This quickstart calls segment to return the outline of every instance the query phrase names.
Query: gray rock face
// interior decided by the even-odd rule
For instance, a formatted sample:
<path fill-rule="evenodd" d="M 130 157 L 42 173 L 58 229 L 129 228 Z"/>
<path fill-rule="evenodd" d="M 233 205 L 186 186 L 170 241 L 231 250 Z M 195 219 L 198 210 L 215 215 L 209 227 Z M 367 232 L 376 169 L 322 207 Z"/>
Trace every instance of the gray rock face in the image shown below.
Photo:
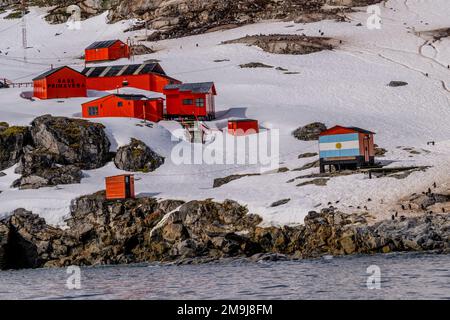
<path fill-rule="evenodd" d="M 58 164 L 71 165 L 77 165 L 84 170 L 95 169 L 104 166 L 111 158 L 109 153 L 110 143 L 105 133 L 103 125 L 82 120 L 62 117 L 53 117 L 49 115 L 45 115 L 35 119 L 32 123 L 31 134 L 36 147 L 46 150 L 51 154 L 56 155 Z"/>
<path fill-rule="evenodd" d="M 16 164 L 20 159 L 23 153 L 22 148 L 31 142 L 31 136 L 28 127 L 11 127 L 6 123 L 2 122 L 4 123 L 0 123 L 0 170 L 8 168 Z"/>
<path fill-rule="evenodd" d="M 304 141 L 309 141 L 318 140 L 320 135 L 323 131 L 327 130 L 327 128 L 324 124 L 319 122 L 315 122 L 299 128 L 294 131 L 293 134 L 297 139 Z"/>
<path fill-rule="evenodd" d="M 162 165 L 164 164 L 165 159 L 149 148 L 146 144 L 141 141 L 136 139 L 132 139 L 130 144 L 122 147 L 118 149 L 114 161 L 117 167 L 122 170 L 133 172 L 150 172 L 154 171 Z"/>

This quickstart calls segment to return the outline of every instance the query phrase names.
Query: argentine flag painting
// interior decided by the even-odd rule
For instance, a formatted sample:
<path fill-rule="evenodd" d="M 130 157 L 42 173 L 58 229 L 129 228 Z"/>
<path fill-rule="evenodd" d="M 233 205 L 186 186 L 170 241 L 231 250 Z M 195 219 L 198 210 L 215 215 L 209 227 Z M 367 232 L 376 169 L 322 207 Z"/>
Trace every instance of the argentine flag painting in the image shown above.
<path fill-rule="evenodd" d="M 352 157 L 360 156 L 360 150 L 359 137 L 358 133 L 352 133 L 350 134 L 327 135 L 319 137 L 319 142 L 320 158 Z"/>

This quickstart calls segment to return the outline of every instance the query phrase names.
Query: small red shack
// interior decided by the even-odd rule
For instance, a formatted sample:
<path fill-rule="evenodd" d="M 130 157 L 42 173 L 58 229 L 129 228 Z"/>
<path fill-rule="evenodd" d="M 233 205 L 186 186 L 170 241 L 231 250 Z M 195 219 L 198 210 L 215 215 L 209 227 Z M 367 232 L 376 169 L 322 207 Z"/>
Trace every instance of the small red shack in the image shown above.
<path fill-rule="evenodd" d="M 234 119 L 228 121 L 228 130 L 229 134 L 237 136 L 249 135 L 252 134 L 259 133 L 259 125 L 257 120 L 249 119 Z"/>
<path fill-rule="evenodd" d="M 94 67 L 87 67 L 81 73 L 86 76 L 86 83 L 88 90 L 92 90 L 105 91 L 114 90 L 125 87 L 131 87 L 149 91 L 162 93 L 165 85 L 182 83 L 179 80 L 169 77 L 158 63 L 143 63 L 145 64 L 122 65 Z"/>
<path fill-rule="evenodd" d="M 182 117 L 207 119 L 208 120 L 215 119 L 215 97 L 217 94 L 215 86 L 213 82 L 207 82 L 205 83 L 196 83 L 172 84 L 165 86 L 163 93 L 166 95 L 166 113 L 168 118 L 173 118 Z"/>
<path fill-rule="evenodd" d="M 116 94 L 112 94 L 107 96 L 82 104 L 82 112 L 83 118 L 114 117 L 126 117 L 146 120 L 154 122 L 158 122 L 163 119 L 164 102 L 164 98 L 149 98 L 143 95 Z"/>
<path fill-rule="evenodd" d="M 40 99 L 56 99 L 78 97 L 87 97 L 86 80 L 84 75 L 77 71 L 67 66 L 57 68 L 52 69 L 44 73 L 33 79 L 34 89 L 33 96 Z"/>
<path fill-rule="evenodd" d="M 114 176 L 105 178 L 106 186 L 106 199 L 110 200 L 114 200 L 135 198 L 134 175 L 120 175 L 118 176 Z"/>
<path fill-rule="evenodd" d="M 130 47 L 125 43 L 120 40 L 110 40 L 106 41 L 101 41 L 95 42 L 85 49 L 85 61 L 88 62 L 108 61 L 117 60 L 123 58 L 130 58 L 131 52 Z"/>
<path fill-rule="evenodd" d="M 355 127 L 335 126 L 321 133 L 319 138 L 320 164 L 320 169 L 321 173 L 325 173 L 325 166 L 330 166 L 330 172 L 333 165 L 336 170 L 347 169 L 355 169 L 376 164 L 375 163 L 375 150 L 374 137 L 375 133 L 370 131 Z"/>

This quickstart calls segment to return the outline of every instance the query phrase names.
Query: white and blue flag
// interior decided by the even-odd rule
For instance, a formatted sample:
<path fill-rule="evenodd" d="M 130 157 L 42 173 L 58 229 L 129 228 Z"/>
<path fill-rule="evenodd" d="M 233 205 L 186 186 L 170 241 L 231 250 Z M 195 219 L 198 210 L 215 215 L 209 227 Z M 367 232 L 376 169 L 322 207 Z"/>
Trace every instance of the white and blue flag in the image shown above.
<path fill-rule="evenodd" d="M 350 134 L 327 135 L 319 137 L 319 142 L 320 158 L 350 157 L 355 157 L 360 155 L 360 150 L 359 137 L 358 133 L 352 133 Z"/>

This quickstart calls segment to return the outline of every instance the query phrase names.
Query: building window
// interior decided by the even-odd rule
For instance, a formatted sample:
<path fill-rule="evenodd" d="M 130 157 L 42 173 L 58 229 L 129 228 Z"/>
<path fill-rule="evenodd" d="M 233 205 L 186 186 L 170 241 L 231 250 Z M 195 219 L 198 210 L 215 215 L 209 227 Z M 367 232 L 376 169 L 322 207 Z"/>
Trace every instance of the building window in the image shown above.
<path fill-rule="evenodd" d="M 193 105 L 193 100 L 191 99 L 183 99 L 183 105 Z"/>
<path fill-rule="evenodd" d="M 122 103 L 121 101 L 117 103 L 118 108 L 119 107 L 123 107 L 123 101 Z"/>
<path fill-rule="evenodd" d="M 197 107 L 205 107 L 205 100 L 202 98 L 198 98 L 200 99 L 196 99 L 195 102 Z"/>
<path fill-rule="evenodd" d="M 90 107 L 88 108 L 88 112 L 89 116 L 97 116 L 98 114 L 98 107 L 96 106 L 94 107 Z"/>

